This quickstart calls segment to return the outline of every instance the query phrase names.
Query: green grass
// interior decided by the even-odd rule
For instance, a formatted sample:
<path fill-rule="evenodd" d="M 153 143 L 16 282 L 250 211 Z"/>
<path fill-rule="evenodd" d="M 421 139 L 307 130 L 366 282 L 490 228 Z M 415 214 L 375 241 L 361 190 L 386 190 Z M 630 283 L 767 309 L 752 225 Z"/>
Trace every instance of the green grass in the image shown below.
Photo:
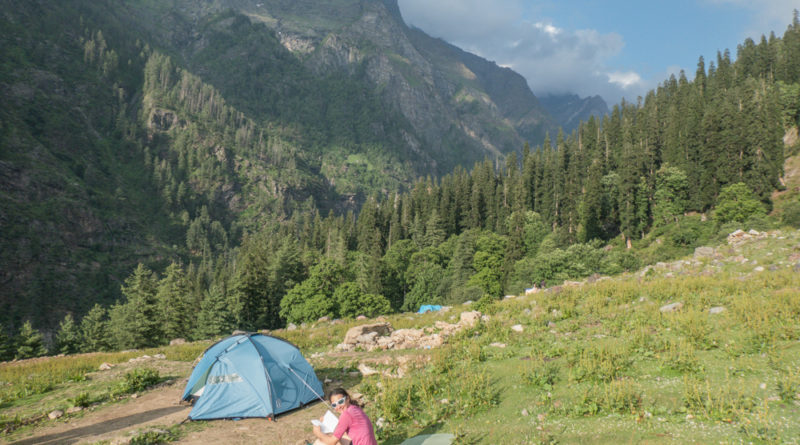
<path fill-rule="evenodd" d="M 790 256 L 798 254 L 800 232 L 789 231 L 739 246 L 719 246 L 720 259 L 684 259 L 656 267 L 648 274 L 632 273 L 604 281 L 492 303 L 486 301 L 481 308 L 490 318 L 451 337 L 444 347 L 434 350 L 379 351 L 336 354 L 330 352 L 349 328 L 364 321 L 317 322 L 293 331 L 279 330 L 272 333 L 298 345 L 315 367 L 320 379 L 329 378 L 366 397 L 366 410 L 374 422 L 381 444 L 396 444 L 418 433 L 453 432 L 463 444 L 521 443 L 798 443 L 800 428 L 800 280 Z M 141 351 L 60 357 L 0 365 L 1 392 L 7 399 L 0 414 L 5 425 L 23 424 L 55 407 L 113 402 L 112 389 L 126 381 L 127 363 L 105 379 L 92 372 L 101 362 L 120 363 L 143 354 L 165 353 L 176 367 L 160 373 L 171 375 L 188 375 L 190 362 L 210 344 L 206 342 Z M 460 312 L 475 307 L 457 306 L 449 312 L 393 315 L 385 318 L 396 329 L 429 327 L 439 320 L 455 323 Z M 393 372 L 404 355 L 410 365 L 402 379 L 378 376 L 362 377 L 351 374 L 361 362 Z M 660 313 L 660 306 L 680 301 L 684 309 L 673 313 Z M 142 440 L 178 434 L 180 429 L 164 433 L 142 432 Z M 709 314 L 710 307 L 726 307 L 721 314 Z M 523 333 L 510 330 L 515 323 L 523 326 Z M 732 260 L 742 255 L 747 261 Z"/>

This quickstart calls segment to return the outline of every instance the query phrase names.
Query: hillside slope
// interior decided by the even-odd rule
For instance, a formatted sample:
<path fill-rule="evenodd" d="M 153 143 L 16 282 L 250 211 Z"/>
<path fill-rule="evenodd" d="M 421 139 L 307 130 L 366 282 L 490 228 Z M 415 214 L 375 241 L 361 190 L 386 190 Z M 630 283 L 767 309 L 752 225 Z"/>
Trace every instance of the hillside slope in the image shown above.
<path fill-rule="evenodd" d="M 479 309 L 486 315 L 473 326 L 448 336 L 443 347 L 433 348 L 339 352 L 336 347 L 348 328 L 371 321 L 321 321 L 299 329 L 273 331 L 299 345 L 328 387 L 342 385 L 360 396 L 373 422 L 382 419 L 376 430 L 382 443 L 395 444 L 418 433 L 445 432 L 456 434 L 462 442 L 478 444 L 535 442 L 584 443 L 640 442 L 657 443 L 727 441 L 790 443 L 800 434 L 797 407 L 800 402 L 800 364 L 797 360 L 800 308 L 796 295 L 800 282 L 800 231 L 732 235 L 726 244 L 698 249 L 694 255 L 672 262 L 648 266 L 635 273 L 561 286 L 483 306 L 457 306 L 447 311 L 422 315 L 402 314 L 382 319 L 407 336 L 413 331 L 443 335 L 459 318 L 459 313 Z M 258 420 L 177 424 L 186 410 L 167 397 L 178 393 L 190 371 L 189 362 L 210 343 L 200 342 L 151 350 L 40 359 L 0 364 L 0 379 L 11 383 L 3 390 L 5 440 L 33 443 L 56 438 L 120 440 L 157 429 L 149 434 L 180 443 L 199 443 L 202 437 L 227 438 L 232 444 L 264 443 L 264 434 L 275 434 L 274 425 L 284 428 L 279 443 L 292 445 L 311 437 L 307 420 L 318 415 L 324 407 L 317 405 L 279 418 L 277 424 Z M 171 381 L 136 396 L 111 396 L 126 373 L 139 368 L 157 369 Z M 57 422 L 40 419 L 27 428 L 14 422 L 15 415 L 23 422 L 57 408 L 65 411 L 80 392 L 99 403 L 88 410 L 66 415 Z M 52 384 L 40 394 L 25 395 L 15 392 L 33 372 Z M 116 365 L 109 370 L 94 371 L 103 360 Z"/>

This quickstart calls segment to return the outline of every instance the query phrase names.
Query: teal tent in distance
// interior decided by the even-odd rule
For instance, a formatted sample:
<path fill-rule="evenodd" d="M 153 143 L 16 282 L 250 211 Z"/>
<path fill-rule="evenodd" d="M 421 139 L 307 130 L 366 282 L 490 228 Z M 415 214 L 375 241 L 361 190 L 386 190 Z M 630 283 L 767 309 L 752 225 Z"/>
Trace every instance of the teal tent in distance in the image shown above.
<path fill-rule="evenodd" d="M 298 348 L 285 340 L 262 334 L 243 334 L 225 338 L 207 349 L 193 370 L 181 399 L 194 402 L 194 406 L 189 415 L 190 420 L 200 420 L 261 417 L 269 419 L 323 397 L 323 388 L 313 369 L 300 352 Z"/>

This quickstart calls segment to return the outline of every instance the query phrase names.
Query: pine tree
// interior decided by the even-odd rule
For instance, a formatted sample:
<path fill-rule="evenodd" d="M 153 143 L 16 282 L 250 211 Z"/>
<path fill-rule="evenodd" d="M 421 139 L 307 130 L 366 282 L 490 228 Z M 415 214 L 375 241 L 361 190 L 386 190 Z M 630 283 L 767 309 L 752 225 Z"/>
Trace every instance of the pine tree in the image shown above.
<path fill-rule="evenodd" d="M 75 323 L 71 314 L 67 314 L 60 324 L 58 332 L 56 336 L 56 351 L 63 354 L 72 354 L 78 352 L 80 349 L 81 344 L 80 327 Z"/>
<path fill-rule="evenodd" d="M 162 334 L 162 340 L 166 342 L 178 338 L 186 338 L 190 336 L 194 309 L 189 304 L 189 284 L 185 273 L 180 265 L 173 262 L 167 267 L 164 277 L 159 281 L 156 296 L 159 314 L 161 318 Z"/>
<path fill-rule="evenodd" d="M 112 311 L 112 322 L 110 327 L 114 334 L 115 346 L 125 349 L 157 346 L 162 338 L 161 321 L 158 311 L 158 306 L 156 298 L 157 286 L 157 279 L 153 272 L 140 263 L 122 287 L 122 292 L 125 297 L 125 302 L 114 307 Z"/>
<path fill-rule="evenodd" d="M 95 305 L 83 318 L 80 323 L 81 347 L 81 352 L 91 352 L 104 351 L 108 349 L 110 345 L 110 334 L 106 320 L 107 310 L 98 304 Z"/>
<path fill-rule="evenodd" d="M 206 339 L 232 332 L 235 328 L 235 316 L 231 302 L 226 293 L 226 284 L 223 282 L 217 282 L 210 287 L 202 302 L 195 326 L 194 337 L 200 339 Z"/>
<path fill-rule="evenodd" d="M 44 345 L 42 334 L 37 330 L 33 328 L 30 321 L 26 321 L 22 326 L 15 340 L 16 347 L 15 358 L 18 359 L 23 359 L 39 357 L 46 355 L 47 351 Z"/>

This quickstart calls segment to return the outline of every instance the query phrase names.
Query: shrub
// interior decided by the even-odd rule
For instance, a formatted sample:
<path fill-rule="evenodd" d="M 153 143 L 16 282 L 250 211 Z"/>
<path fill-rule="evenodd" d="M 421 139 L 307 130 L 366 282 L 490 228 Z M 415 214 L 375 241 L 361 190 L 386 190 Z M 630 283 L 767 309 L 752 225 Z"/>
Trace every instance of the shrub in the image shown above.
<path fill-rule="evenodd" d="M 642 391 L 634 384 L 628 381 L 623 380 L 591 386 L 583 392 L 580 402 L 573 407 L 572 412 L 575 415 L 596 415 L 602 413 L 635 414 L 640 412 L 642 407 Z"/>
<path fill-rule="evenodd" d="M 130 372 L 126 373 L 125 377 L 118 389 L 117 393 L 122 394 L 128 394 L 143 391 L 149 387 L 159 383 L 161 380 L 158 370 L 147 368 L 137 368 Z"/>
<path fill-rule="evenodd" d="M 783 208 L 783 212 L 781 216 L 781 222 L 786 225 L 796 228 L 800 228 L 800 202 L 794 201 L 789 203 Z"/>
<path fill-rule="evenodd" d="M 722 224 L 732 221 L 743 223 L 753 216 L 762 215 L 766 214 L 764 207 L 758 200 L 749 187 L 744 183 L 736 183 L 723 188 L 720 193 L 718 198 L 715 213 L 715 217 Z"/>

